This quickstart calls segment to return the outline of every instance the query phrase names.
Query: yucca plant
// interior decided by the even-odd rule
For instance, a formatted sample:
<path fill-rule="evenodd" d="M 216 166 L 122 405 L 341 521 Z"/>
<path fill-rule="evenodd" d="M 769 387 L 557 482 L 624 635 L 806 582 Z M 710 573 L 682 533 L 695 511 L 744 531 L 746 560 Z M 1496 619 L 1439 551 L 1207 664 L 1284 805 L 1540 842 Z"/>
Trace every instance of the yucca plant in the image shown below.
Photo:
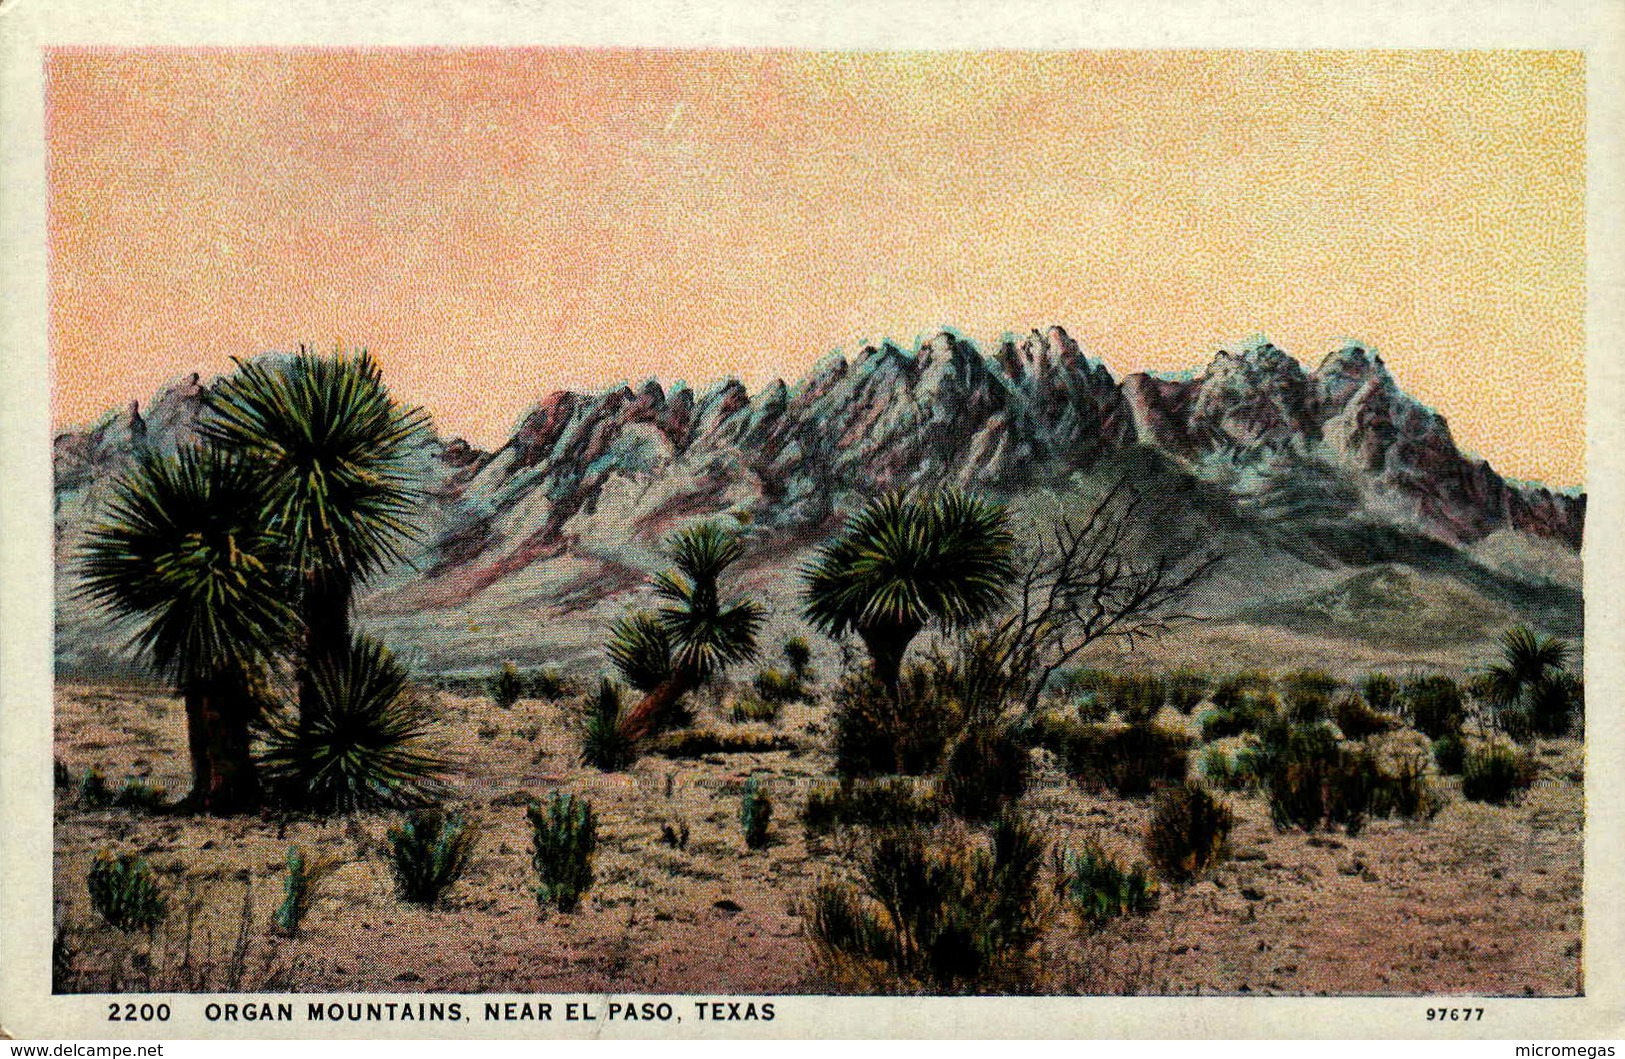
<path fill-rule="evenodd" d="M 417 496 L 409 466 L 415 449 L 428 434 L 429 420 L 423 409 L 404 407 L 389 394 L 376 361 L 366 352 L 319 356 L 302 347 L 296 355 L 234 360 L 238 370 L 205 392 L 199 433 L 218 447 L 250 457 L 256 466 L 254 501 L 246 507 L 278 535 L 295 578 L 303 638 L 299 672 L 301 712 L 310 724 L 319 710 L 314 674 L 323 666 L 343 666 L 351 645 L 350 614 L 354 585 L 404 557 L 401 547 L 414 536 Z"/>
<path fill-rule="evenodd" d="M 533 803 L 527 808 L 527 818 L 532 827 L 533 867 L 538 876 L 537 901 L 542 906 L 550 904 L 562 912 L 575 911 L 581 897 L 594 882 L 593 861 L 597 844 L 597 819 L 587 799 L 555 791 L 545 808 Z"/>
<path fill-rule="evenodd" d="M 916 635 L 933 622 L 947 631 L 972 625 L 989 615 L 1003 603 L 1014 575 L 1014 542 L 1005 508 L 957 491 L 921 496 L 892 492 L 873 500 L 850 518 L 839 536 L 821 546 L 812 564 L 805 571 L 805 615 L 814 626 L 835 637 L 855 631 L 868 651 L 876 678 L 896 696 L 904 654 Z"/>
<path fill-rule="evenodd" d="M 434 722 L 429 709 L 409 685 L 407 673 L 386 646 L 365 636 L 355 638 L 346 657 L 321 663 L 312 674 L 314 714 L 300 716 L 297 724 L 279 716 L 270 719 L 264 765 L 289 798 L 321 813 L 407 807 L 437 796 L 449 762 L 428 744 Z"/>
<path fill-rule="evenodd" d="M 764 619 L 760 604 L 745 598 L 724 599 L 720 587 L 721 576 L 744 556 L 744 543 L 739 534 L 710 521 L 682 530 L 667 540 L 674 568 L 654 576 L 655 591 L 666 603 L 652 622 L 635 615 L 615 627 L 608 653 L 631 683 L 653 676 L 653 649 L 662 637 L 670 652 L 668 671 L 626 715 L 622 731 L 629 740 L 639 740 L 658 729 L 681 697 L 699 687 L 705 680 L 719 675 L 729 666 L 755 656 L 757 633 Z M 638 663 L 633 667 L 623 661 L 624 649 L 636 643 Z"/>
<path fill-rule="evenodd" d="M 1521 793 L 1532 785 L 1535 777 L 1535 765 L 1528 755 L 1504 744 L 1495 743 L 1467 751 L 1464 757 L 1461 778 L 1463 796 L 1469 800 L 1501 805 L 1514 801 Z"/>
<path fill-rule="evenodd" d="M 397 896 L 410 903 L 430 908 L 438 903 L 443 893 L 465 873 L 477 842 L 477 833 L 460 814 L 436 808 L 424 808 L 409 812 L 403 821 L 388 832 L 391 865 Z"/>
<path fill-rule="evenodd" d="M 1206 789 L 1193 782 L 1186 782 L 1183 786 L 1166 789 L 1156 796 L 1145 836 L 1145 849 L 1153 864 L 1164 878 L 1177 883 L 1185 883 L 1197 878 L 1221 857 L 1234 822 L 1234 815 L 1228 806 L 1214 798 Z"/>
<path fill-rule="evenodd" d="M 582 741 L 581 760 L 585 764 L 605 772 L 622 771 L 636 760 L 636 748 L 623 732 L 623 700 L 620 686 L 606 678 L 601 680 L 598 692 L 590 701 L 582 723 Z"/>
<path fill-rule="evenodd" d="M 799 635 L 788 638 L 783 645 L 782 653 L 790 668 L 791 674 L 798 682 L 810 682 L 814 676 L 810 665 L 812 656 L 811 646 L 805 637 Z"/>
<path fill-rule="evenodd" d="M 165 919 L 168 911 L 167 901 L 159 889 L 145 860 L 131 854 L 114 855 L 107 850 L 97 855 L 87 875 L 87 887 L 93 908 L 110 925 L 122 931 L 152 930 Z"/>
<path fill-rule="evenodd" d="M 747 848 L 758 849 L 768 845 L 769 827 L 773 810 L 771 799 L 755 777 L 748 778 L 743 786 L 740 814 L 741 825 Z"/>
<path fill-rule="evenodd" d="M 112 803 L 112 794 L 107 782 L 105 773 L 93 766 L 87 768 L 81 777 L 78 789 L 78 800 L 81 805 L 90 808 L 102 808 Z"/>
<path fill-rule="evenodd" d="M 297 847 L 289 846 L 286 858 L 286 875 L 284 881 L 284 900 L 272 914 L 272 923 L 275 930 L 289 937 L 297 936 L 307 913 L 314 902 L 321 883 L 338 868 L 339 862 L 331 857 L 309 862 Z"/>
<path fill-rule="evenodd" d="M 629 687 L 644 693 L 652 692 L 672 675 L 672 650 L 670 640 L 658 615 L 649 611 L 636 611 L 614 622 L 611 626 L 606 653 Z"/>
<path fill-rule="evenodd" d="M 185 702 L 194 783 L 185 807 L 212 813 L 244 812 L 258 806 L 262 792 L 250 752 L 250 727 L 263 707 L 255 688 L 259 675 L 288 641 L 294 615 L 285 604 L 284 538 L 262 518 L 265 467 L 248 459 L 194 446 L 171 458 L 147 455 L 116 485 L 102 522 L 88 533 L 82 554 L 83 596 L 137 625 L 133 645 L 170 679 Z"/>
<path fill-rule="evenodd" d="M 1126 870 L 1097 843 L 1091 841 L 1077 854 L 1056 852 L 1056 887 L 1059 894 L 1069 900 L 1088 926 L 1099 928 L 1113 918 L 1126 915 L 1146 915 L 1156 906 L 1157 889 L 1145 866 L 1139 863 Z"/>

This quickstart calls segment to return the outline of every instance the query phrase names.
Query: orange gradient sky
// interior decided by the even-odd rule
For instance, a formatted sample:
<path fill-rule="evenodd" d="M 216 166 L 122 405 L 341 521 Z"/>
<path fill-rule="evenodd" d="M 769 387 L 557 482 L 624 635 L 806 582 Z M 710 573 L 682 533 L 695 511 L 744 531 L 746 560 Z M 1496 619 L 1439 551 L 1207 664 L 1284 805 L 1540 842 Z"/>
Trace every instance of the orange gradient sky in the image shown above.
<path fill-rule="evenodd" d="M 1119 373 L 1200 367 L 1217 347 L 1262 332 L 1311 367 L 1346 335 L 1376 346 L 1406 389 L 1448 416 L 1459 443 L 1510 475 L 1573 486 L 1584 476 L 1584 68 L 1576 53 L 852 53 L 610 50 L 72 50 L 47 57 L 47 113 L 54 422 L 80 424 L 185 372 L 222 373 L 231 357 L 306 343 L 371 347 L 400 395 L 430 407 L 442 430 L 496 445 L 528 405 L 549 392 L 654 376 L 703 386 L 730 373 L 753 385 L 799 374 L 828 351 L 890 336 L 906 344 L 945 325 L 981 342 L 1058 322 Z"/>

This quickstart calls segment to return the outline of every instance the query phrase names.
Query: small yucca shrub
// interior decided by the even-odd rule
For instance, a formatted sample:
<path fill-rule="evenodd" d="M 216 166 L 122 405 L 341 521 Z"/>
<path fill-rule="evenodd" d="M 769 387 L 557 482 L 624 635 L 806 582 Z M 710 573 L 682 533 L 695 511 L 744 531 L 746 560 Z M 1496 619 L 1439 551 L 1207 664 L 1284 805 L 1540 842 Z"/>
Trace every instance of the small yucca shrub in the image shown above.
<path fill-rule="evenodd" d="M 593 862 L 597 844 L 597 819 L 587 799 L 555 791 L 545 807 L 532 803 L 527 810 L 527 818 L 532 826 L 533 867 L 538 877 L 537 900 L 542 906 L 550 904 L 562 912 L 572 912 L 594 881 Z"/>
<path fill-rule="evenodd" d="M 582 751 L 580 760 L 586 765 L 608 772 L 625 770 L 637 759 L 635 742 L 626 736 L 623 725 L 624 715 L 623 698 L 620 686 L 607 679 L 601 680 L 598 692 L 589 702 L 581 724 Z"/>
<path fill-rule="evenodd" d="M 520 698 L 523 688 L 522 680 L 518 670 L 511 662 L 504 662 L 498 672 L 490 681 L 490 693 L 493 703 L 501 709 L 511 709 Z"/>
<path fill-rule="evenodd" d="M 753 681 L 753 686 L 758 696 L 765 702 L 777 705 L 795 701 L 802 697 L 803 689 L 800 680 L 792 673 L 769 667 L 759 671 Z"/>
<path fill-rule="evenodd" d="M 1257 767 L 1267 791 L 1273 821 L 1277 829 L 1343 826 L 1350 835 L 1358 834 L 1370 809 L 1377 776 L 1368 757 L 1360 751 L 1342 746 L 1326 725 L 1295 725 L 1282 722 L 1265 731 L 1255 752 Z"/>
<path fill-rule="evenodd" d="M 1156 887 L 1144 865 L 1138 864 L 1127 871 L 1098 844 L 1091 842 L 1076 854 L 1057 852 L 1055 869 L 1057 893 L 1067 899 L 1088 925 L 1098 928 L 1114 917 L 1126 915 L 1145 915 L 1155 907 L 1157 895 Z"/>
<path fill-rule="evenodd" d="M 1298 723 L 1310 723 L 1325 719 L 1328 715 L 1331 697 L 1341 686 L 1341 682 L 1327 672 L 1318 670 L 1298 670 L 1280 677 L 1279 684 L 1283 691 L 1287 716 Z"/>
<path fill-rule="evenodd" d="M 467 868 L 477 841 L 477 834 L 459 813 L 448 813 L 438 808 L 426 808 L 409 812 L 402 823 L 388 832 L 390 861 L 397 897 L 410 903 L 430 907 L 438 903 L 444 892 L 463 875 Z"/>
<path fill-rule="evenodd" d="M 272 922 L 275 930 L 290 937 L 299 934 L 305 916 L 313 904 L 322 881 L 337 869 L 339 862 L 334 859 L 324 859 L 312 862 L 306 860 L 299 848 L 290 846 L 286 859 L 286 875 L 284 881 L 284 900 L 273 913 Z"/>
<path fill-rule="evenodd" d="M 1394 708 L 1400 692 L 1399 683 L 1389 676 L 1381 673 L 1374 673 L 1367 676 L 1362 682 L 1360 688 L 1362 698 L 1371 709 L 1380 713 L 1391 712 Z"/>
<path fill-rule="evenodd" d="M 556 666 L 545 666 L 529 675 L 526 685 L 529 696 L 547 702 L 555 702 L 579 690 L 577 683 Z"/>
<path fill-rule="evenodd" d="M 768 844 L 770 823 L 773 811 L 771 799 L 754 776 L 744 783 L 740 812 L 740 820 L 743 834 L 747 847 L 753 849 L 763 848 Z"/>
<path fill-rule="evenodd" d="M 130 854 L 113 855 L 106 850 L 96 856 L 87 876 L 87 886 L 93 908 L 110 925 L 122 931 L 153 930 L 165 919 L 168 909 L 167 901 L 159 889 L 145 860 Z"/>
<path fill-rule="evenodd" d="M 1460 685 L 1446 676 L 1428 676 L 1409 681 L 1403 686 L 1398 701 L 1401 712 L 1416 730 L 1432 738 L 1461 730 L 1464 719 L 1464 708 Z"/>
<path fill-rule="evenodd" d="M 1462 794 L 1469 800 L 1499 805 L 1513 801 L 1534 782 L 1535 770 L 1532 759 L 1526 754 L 1503 744 L 1496 743 L 1476 748 L 1466 753 L 1462 770 Z"/>
<path fill-rule="evenodd" d="M 1145 833 L 1144 846 L 1153 866 L 1164 878 L 1177 883 L 1187 882 L 1199 876 L 1221 857 L 1234 822 L 1232 810 L 1197 783 L 1187 782 L 1180 786 L 1169 788 L 1159 793 L 1153 802 L 1151 819 Z"/>
<path fill-rule="evenodd" d="M 1202 756 L 1199 766 L 1202 775 L 1212 786 L 1229 791 L 1245 790 L 1257 786 L 1259 778 L 1254 770 L 1251 754 L 1244 752 L 1233 755 L 1215 746 L 1206 748 Z"/>
<path fill-rule="evenodd" d="M 1271 692 L 1256 695 L 1248 694 L 1203 713 L 1200 719 L 1201 739 L 1206 742 L 1260 731 L 1274 722 L 1279 715 L 1279 703 Z"/>
<path fill-rule="evenodd" d="M 762 697 L 758 694 L 748 692 L 737 697 L 732 704 L 729 716 L 733 723 L 765 723 L 774 721 L 778 716 L 780 709 L 779 703 Z"/>
<path fill-rule="evenodd" d="M 1117 677 L 1111 684 L 1110 697 L 1111 708 L 1128 724 L 1149 723 L 1160 710 L 1166 698 L 1165 683 L 1158 677 L 1140 674 L 1126 674 Z"/>
<path fill-rule="evenodd" d="M 410 807 L 435 797 L 442 789 L 441 778 L 450 764 L 428 745 L 435 721 L 430 707 L 409 684 L 408 675 L 387 647 L 369 637 L 357 636 L 346 656 L 334 663 L 319 665 L 311 676 L 314 694 L 310 715 L 271 719 L 264 765 L 269 776 L 289 799 L 321 813 Z"/>
<path fill-rule="evenodd" d="M 1187 775 L 1191 740 L 1186 734 L 1147 722 L 1125 726 L 1105 725 L 1071 725 L 1059 729 L 1059 753 L 1068 772 L 1086 789 L 1111 791 L 1123 797 L 1143 796 L 1162 786 L 1181 783 Z"/>
<path fill-rule="evenodd" d="M 81 805 L 88 808 L 101 808 L 111 804 L 112 796 L 105 774 L 98 768 L 91 766 L 83 773 L 78 787 L 78 800 Z"/>
<path fill-rule="evenodd" d="M 803 636 L 793 636 L 786 640 L 782 649 L 782 653 L 790 669 L 792 675 L 800 682 L 810 682 L 814 676 L 810 666 L 812 651 L 809 641 Z"/>
<path fill-rule="evenodd" d="M 1207 676 L 1192 670 L 1178 670 L 1168 676 L 1166 680 L 1168 703 L 1181 713 L 1188 714 L 1201 702 L 1211 686 L 1211 682 Z"/>
<path fill-rule="evenodd" d="M 922 775 L 938 767 L 949 742 L 962 725 L 965 716 L 959 703 L 932 679 L 930 671 L 922 666 L 910 666 L 902 673 L 897 697 L 892 695 L 880 681 L 867 672 L 851 675 L 833 691 L 836 769 L 843 776 L 863 777 L 889 774 Z"/>

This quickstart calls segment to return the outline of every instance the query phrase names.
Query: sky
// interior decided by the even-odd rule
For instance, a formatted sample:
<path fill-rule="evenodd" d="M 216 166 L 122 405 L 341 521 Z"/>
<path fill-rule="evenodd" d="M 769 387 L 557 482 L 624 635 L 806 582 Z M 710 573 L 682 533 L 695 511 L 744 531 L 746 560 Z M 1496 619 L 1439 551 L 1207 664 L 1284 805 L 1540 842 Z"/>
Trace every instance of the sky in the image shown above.
<path fill-rule="evenodd" d="M 190 371 L 219 375 L 234 357 L 298 347 L 372 349 L 395 393 L 429 408 L 442 431 L 491 447 L 546 393 L 657 377 L 702 387 L 731 374 L 754 386 L 799 375 L 824 355 L 890 337 L 905 346 L 946 326 L 989 347 L 1005 334 L 1061 324 L 1116 372 L 1200 368 L 1218 350 L 1262 333 L 1311 367 L 1348 337 L 1377 349 L 1407 391 L 1447 415 L 1458 444 L 1512 476 L 1566 487 L 1584 482 L 1584 66 L 1579 54 L 1542 52 L 1061 52 L 839 53 L 748 50 L 56 50 L 46 58 L 53 421 L 58 428 L 89 421 Z"/>

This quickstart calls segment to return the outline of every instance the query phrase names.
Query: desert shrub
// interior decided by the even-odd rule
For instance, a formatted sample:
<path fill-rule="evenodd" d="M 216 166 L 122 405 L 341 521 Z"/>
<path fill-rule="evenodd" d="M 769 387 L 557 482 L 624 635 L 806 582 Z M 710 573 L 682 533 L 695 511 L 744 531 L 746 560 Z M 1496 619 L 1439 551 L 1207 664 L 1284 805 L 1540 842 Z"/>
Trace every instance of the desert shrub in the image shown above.
<path fill-rule="evenodd" d="M 1111 707 L 1126 723 L 1133 724 L 1150 722 L 1161 709 L 1166 697 L 1166 689 L 1163 681 L 1158 677 L 1140 674 L 1125 674 L 1118 677 L 1112 682 L 1110 696 Z"/>
<path fill-rule="evenodd" d="M 284 881 L 284 900 L 272 914 L 272 923 L 275 930 L 289 937 L 298 935 L 305 916 L 314 902 L 321 882 L 340 866 L 336 859 L 324 859 L 313 862 L 307 861 L 297 847 L 289 847 L 286 859 L 286 875 Z"/>
<path fill-rule="evenodd" d="M 1168 704 L 1183 714 L 1189 714 L 1203 699 L 1211 687 L 1211 682 L 1207 676 L 1193 670 L 1176 670 L 1167 677 L 1166 682 Z"/>
<path fill-rule="evenodd" d="M 636 760 L 637 750 L 634 742 L 625 735 L 623 725 L 623 700 L 621 686 L 606 678 L 601 680 L 597 694 L 589 700 L 581 722 L 582 748 L 580 758 L 583 764 L 608 772 L 624 770 Z"/>
<path fill-rule="evenodd" d="M 1261 738 L 1255 757 L 1256 767 L 1267 790 L 1273 823 L 1279 829 L 1297 827 L 1310 832 L 1318 827 L 1342 826 L 1351 835 L 1359 833 L 1370 809 L 1375 775 L 1366 754 L 1342 746 L 1330 729 L 1323 725 L 1296 725 L 1284 723 L 1270 728 Z"/>
<path fill-rule="evenodd" d="M 799 679 L 792 673 L 769 667 L 759 671 L 753 681 L 753 686 L 758 696 L 765 702 L 777 705 L 798 700 L 802 697 L 804 690 Z"/>
<path fill-rule="evenodd" d="M 1145 795 L 1160 785 L 1179 784 L 1187 774 L 1191 740 L 1188 735 L 1149 723 L 1125 726 L 1070 724 L 1050 736 L 1059 743 L 1050 747 L 1059 754 L 1066 769 L 1086 790 L 1110 790 L 1123 797 Z"/>
<path fill-rule="evenodd" d="M 166 793 L 162 787 L 150 784 L 140 778 L 127 778 L 112 797 L 111 802 L 114 806 L 152 812 L 162 809 L 166 803 Z"/>
<path fill-rule="evenodd" d="M 1089 926 L 1098 928 L 1113 918 L 1126 915 L 1146 915 L 1156 906 L 1156 887 L 1144 865 L 1138 864 L 1127 871 L 1099 845 L 1091 841 L 1077 854 L 1056 852 L 1056 893 L 1067 899 Z"/>
<path fill-rule="evenodd" d="M 778 717 L 780 706 L 778 702 L 768 700 L 755 693 L 745 693 L 735 699 L 730 709 L 729 719 L 734 723 L 770 723 Z"/>
<path fill-rule="evenodd" d="M 113 855 L 106 850 L 97 855 L 87 875 L 87 887 L 93 908 L 108 924 L 122 931 L 153 930 L 166 918 L 169 904 L 158 886 L 146 861 L 132 854 Z"/>
<path fill-rule="evenodd" d="M 1522 727 L 1526 729 L 1529 736 L 1559 738 L 1569 734 L 1583 706 L 1583 683 L 1572 674 L 1564 672 L 1546 674 L 1530 686 L 1522 712 L 1524 716 Z M 1517 711 L 1507 710 L 1503 714 Z"/>
<path fill-rule="evenodd" d="M 683 821 L 674 827 L 670 822 L 662 823 L 661 834 L 661 841 L 669 847 L 680 850 L 686 850 L 690 837 L 690 828 L 687 822 Z"/>
<path fill-rule="evenodd" d="M 747 847 L 753 850 L 767 846 L 769 827 L 773 810 L 771 799 L 755 777 L 748 778 L 743 786 L 740 814 L 741 827 Z"/>
<path fill-rule="evenodd" d="M 955 744 L 944 765 L 940 789 L 944 802 L 954 813 L 967 820 L 980 821 L 991 819 L 1026 792 L 1028 776 L 1028 753 L 1006 726 L 994 724 L 978 724 L 967 729 Z"/>
<path fill-rule="evenodd" d="M 439 795 L 448 762 L 427 745 L 435 723 L 432 705 L 410 686 L 406 672 L 389 650 L 376 640 L 357 636 L 346 656 L 334 663 L 319 665 L 311 676 L 314 694 L 311 710 L 294 719 L 274 715 L 268 724 L 268 750 L 263 759 L 267 775 L 288 800 L 325 813 L 411 807 Z"/>
<path fill-rule="evenodd" d="M 526 811 L 532 828 L 533 866 L 539 880 L 537 898 L 540 905 L 551 904 L 561 912 L 572 912 L 594 881 L 593 862 L 597 844 L 597 820 L 588 800 L 556 791 L 545 808 L 533 802 Z"/>
<path fill-rule="evenodd" d="M 1244 700 L 1260 698 L 1271 693 L 1275 684 L 1273 674 L 1258 670 L 1246 670 L 1226 677 L 1219 682 L 1212 692 L 1211 700 L 1215 706 L 1222 710 L 1230 710 L 1241 704 Z"/>
<path fill-rule="evenodd" d="M 913 781 L 902 776 L 876 780 L 860 780 L 848 779 L 816 785 L 810 790 L 803 811 L 803 825 L 810 835 L 823 834 L 840 827 L 902 828 L 935 823 L 939 812 L 937 802 L 926 794 L 919 793 Z"/>
<path fill-rule="evenodd" d="M 833 691 L 836 769 L 843 776 L 861 777 L 888 774 L 921 775 L 937 769 L 949 741 L 963 724 L 963 711 L 959 704 L 938 685 L 927 668 L 916 664 L 905 669 L 895 698 L 878 679 L 866 671 L 850 675 Z"/>
<path fill-rule="evenodd" d="M 408 902 L 426 907 L 434 906 L 445 891 L 463 875 L 470 861 L 478 835 L 459 813 L 448 813 L 438 808 L 425 808 L 409 812 L 401 823 L 387 832 L 391 869 L 397 897 Z"/>
<path fill-rule="evenodd" d="M 1202 714 L 1200 721 L 1202 741 L 1206 742 L 1259 731 L 1275 721 L 1279 713 L 1278 702 L 1272 692 L 1256 694 L 1249 693 L 1239 698 L 1231 699 L 1228 705 L 1218 706 Z"/>
<path fill-rule="evenodd" d="M 860 889 L 830 884 L 820 886 L 814 896 L 809 933 L 823 962 L 843 976 L 857 975 L 872 988 L 953 993 L 1025 988 L 1030 980 L 1029 952 L 1038 936 L 1037 890 L 1044 857 L 1043 844 L 1020 818 L 1007 815 L 996 821 L 988 846 L 969 848 L 951 840 L 931 842 L 918 830 L 881 832 L 860 862 Z"/>
<path fill-rule="evenodd" d="M 1163 877 L 1176 883 L 1187 882 L 1199 876 L 1221 856 L 1234 822 L 1233 812 L 1198 783 L 1188 782 L 1159 792 L 1153 802 L 1151 818 L 1145 834 L 1144 845 L 1152 864 Z"/>
<path fill-rule="evenodd" d="M 1245 752 L 1232 755 L 1220 747 L 1207 747 L 1198 765 L 1202 775 L 1211 785 L 1229 791 L 1245 790 L 1256 786 L 1259 779 L 1253 767 L 1252 756 Z"/>
<path fill-rule="evenodd" d="M 555 702 L 577 692 L 579 688 L 575 681 L 556 666 L 545 666 L 528 674 L 525 684 L 526 693 L 529 697 L 548 702 Z"/>
<path fill-rule="evenodd" d="M 111 804 L 112 794 L 107 782 L 105 774 L 98 768 L 91 766 L 81 776 L 78 789 L 78 800 L 81 805 L 88 808 L 101 808 Z"/>
<path fill-rule="evenodd" d="M 1499 805 L 1513 801 L 1534 782 L 1535 772 L 1533 761 L 1527 754 L 1503 744 L 1495 743 L 1472 749 L 1465 754 L 1462 770 L 1462 794 L 1469 800 Z"/>
<path fill-rule="evenodd" d="M 60 790 L 70 788 L 73 784 L 71 772 L 66 764 L 59 758 L 53 758 L 53 787 Z"/>
<path fill-rule="evenodd" d="M 1421 756 L 1385 763 L 1376 760 L 1374 755 L 1368 755 L 1368 764 L 1374 769 L 1369 810 L 1369 814 L 1376 818 L 1399 817 L 1412 820 L 1433 818 L 1443 804 L 1426 775 L 1426 759 Z"/>
<path fill-rule="evenodd" d="M 519 699 L 523 689 L 521 677 L 516 667 L 510 662 L 505 662 L 490 682 L 489 689 L 493 703 L 498 707 L 504 709 L 511 709 Z"/>
<path fill-rule="evenodd" d="M 1361 739 L 1392 730 L 1396 725 L 1395 720 L 1389 716 L 1378 713 L 1360 696 L 1347 695 L 1339 697 L 1332 711 L 1332 718 L 1344 736 L 1350 739 Z"/>
<path fill-rule="evenodd" d="M 1279 684 L 1283 691 L 1287 716 L 1298 723 L 1313 723 L 1327 718 L 1331 697 L 1342 684 L 1330 674 L 1320 670 L 1299 670 L 1287 674 L 1280 679 Z"/>
<path fill-rule="evenodd" d="M 645 611 L 639 611 L 618 620 L 612 625 L 606 651 L 609 658 L 627 684 L 638 691 L 650 692 L 663 683 L 672 674 L 672 648 L 669 636 L 658 615 Z"/>
<path fill-rule="evenodd" d="M 1460 775 L 1464 766 L 1466 747 L 1463 737 L 1458 733 L 1447 733 L 1432 741 L 1432 754 L 1440 772 L 1446 775 Z"/>
<path fill-rule="evenodd" d="M 719 732 L 706 729 L 685 729 L 661 736 L 648 745 L 652 751 L 668 758 L 679 759 L 703 757 L 712 754 L 757 753 L 800 750 L 798 745 L 790 736 L 749 731 L 735 731 Z"/>
<path fill-rule="evenodd" d="M 1373 673 L 1366 676 L 1361 683 L 1360 692 L 1363 699 L 1370 708 L 1380 713 L 1391 712 L 1395 707 L 1400 691 L 1399 683 L 1387 674 Z"/>
<path fill-rule="evenodd" d="M 1450 732 L 1460 732 L 1464 717 L 1463 701 L 1460 686 L 1448 677 L 1436 675 L 1409 680 L 1403 687 L 1398 702 L 1401 714 L 1418 731 L 1433 739 Z"/>
<path fill-rule="evenodd" d="M 806 638 L 801 636 L 793 636 L 786 640 L 782 649 L 782 654 L 790 668 L 792 676 L 799 682 L 810 682 L 815 678 L 810 665 L 812 654 L 811 646 Z"/>

